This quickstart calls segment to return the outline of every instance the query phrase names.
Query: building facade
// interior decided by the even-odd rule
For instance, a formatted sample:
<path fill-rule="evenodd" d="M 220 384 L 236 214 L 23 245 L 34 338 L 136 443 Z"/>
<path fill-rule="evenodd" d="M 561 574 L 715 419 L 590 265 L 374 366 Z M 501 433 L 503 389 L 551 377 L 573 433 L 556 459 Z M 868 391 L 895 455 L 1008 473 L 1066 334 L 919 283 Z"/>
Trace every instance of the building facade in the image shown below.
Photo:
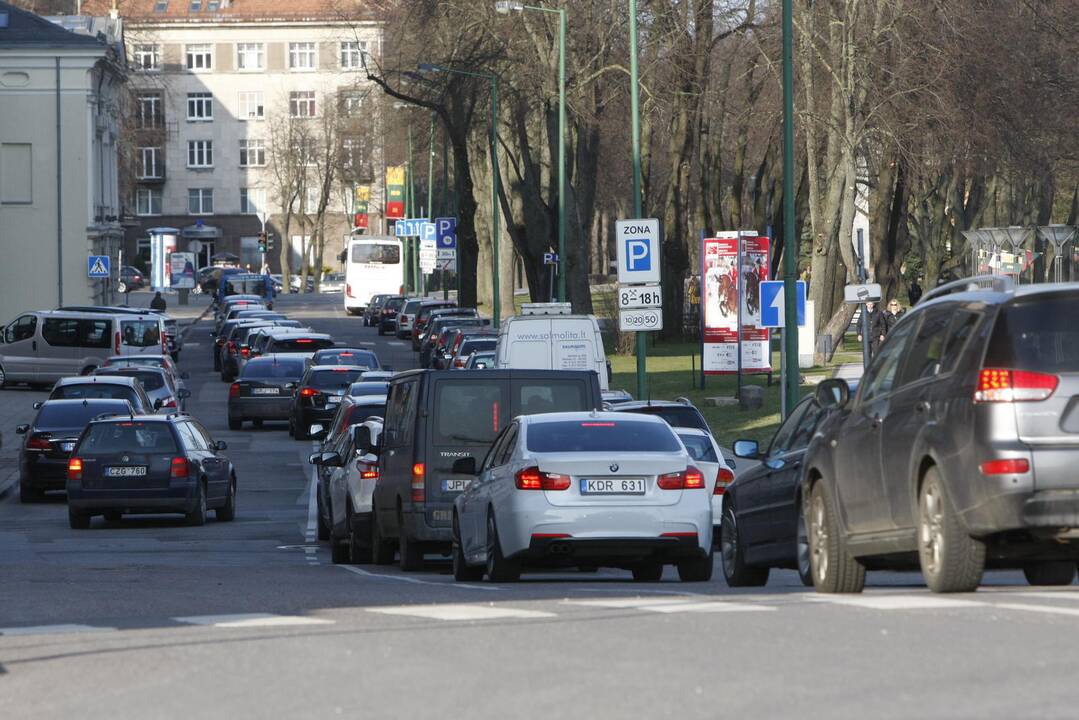
<path fill-rule="evenodd" d="M 69 24 L 75 31 L 0 1 L 0 247 L 4 256 L 0 268 L 0 322 L 7 322 L 21 311 L 112 300 L 110 280 L 88 278 L 89 255 L 118 256 L 123 235 L 118 170 L 125 74 L 121 23 L 114 17 L 83 17 Z"/>
<path fill-rule="evenodd" d="M 380 53 L 381 26 L 364 15 L 360 5 L 351 13 L 332 0 L 120 0 L 118 10 L 125 23 L 133 94 L 132 127 L 133 170 L 126 203 L 132 219 L 124 247 L 137 266 L 149 261 L 149 229 L 170 226 L 178 231 L 177 249 L 197 251 L 201 268 L 217 253 L 233 253 L 256 271 L 265 263 L 274 272 L 280 272 L 284 245 L 292 273 L 301 271 L 303 253 L 312 254 L 311 238 L 321 226 L 326 240 L 322 266 L 334 269 L 346 235 L 353 229 L 354 186 L 370 185 L 370 227 L 380 227 L 382 158 L 376 139 L 375 92 L 364 71 L 365 53 Z M 270 252 L 260 253 L 259 233 L 264 230 L 274 236 Z M 93 12 L 93 1 L 82 6 Z"/>

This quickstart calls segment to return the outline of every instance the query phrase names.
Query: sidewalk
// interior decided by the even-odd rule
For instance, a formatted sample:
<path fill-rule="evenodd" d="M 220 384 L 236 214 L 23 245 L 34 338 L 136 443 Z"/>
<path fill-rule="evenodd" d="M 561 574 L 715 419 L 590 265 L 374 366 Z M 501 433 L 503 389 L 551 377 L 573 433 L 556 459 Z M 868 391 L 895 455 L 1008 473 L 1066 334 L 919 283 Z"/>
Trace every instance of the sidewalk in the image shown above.
<path fill-rule="evenodd" d="M 180 305 L 178 293 L 166 291 L 163 295 L 167 305 L 166 314 L 180 321 L 198 319 L 211 306 L 211 296 L 206 294 L 189 295 L 189 305 Z M 148 308 L 154 296 L 154 292 L 147 290 L 141 290 L 127 294 L 128 306 L 138 308 Z"/>

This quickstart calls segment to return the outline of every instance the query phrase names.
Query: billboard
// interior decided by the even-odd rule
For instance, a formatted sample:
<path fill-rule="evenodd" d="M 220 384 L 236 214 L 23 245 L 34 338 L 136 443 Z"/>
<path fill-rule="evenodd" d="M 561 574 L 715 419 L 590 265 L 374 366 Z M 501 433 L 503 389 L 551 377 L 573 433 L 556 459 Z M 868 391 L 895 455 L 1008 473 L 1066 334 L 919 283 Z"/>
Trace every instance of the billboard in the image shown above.
<path fill-rule="evenodd" d="M 405 166 L 391 166 L 386 168 L 386 177 L 385 181 L 386 193 L 386 211 L 385 218 L 390 219 L 397 219 L 404 218 Z"/>
<path fill-rule="evenodd" d="M 770 243 L 768 238 L 742 232 L 725 232 L 702 240 L 701 261 L 702 360 L 704 372 L 708 374 L 735 373 L 739 371 L 739 343 L 741 347 L 741 371 L 751 373 L 771 372 L 771 356 L 769 346 L 769 330 L 761 327 L 760 282 L 769 279 Z"/>
<path fill-rule="evenodd" d="M 174 252 L 169 256 L 170 270 L 170 284 L 173 289 L 193 289 L 195 285 L 195 270 L 196 254 L 191 252 Z"/>

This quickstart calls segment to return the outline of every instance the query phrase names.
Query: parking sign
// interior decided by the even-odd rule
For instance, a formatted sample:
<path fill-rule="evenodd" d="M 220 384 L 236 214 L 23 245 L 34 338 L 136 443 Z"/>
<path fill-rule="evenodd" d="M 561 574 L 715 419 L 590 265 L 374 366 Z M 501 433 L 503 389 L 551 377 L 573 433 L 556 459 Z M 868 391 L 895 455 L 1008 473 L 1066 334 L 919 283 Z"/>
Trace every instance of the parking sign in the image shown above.
<path fill-rule="evenodd" d="M 658 219 L 634 219 L 616 221 L 618 273 L 618 281 L 623 284 L 660 283 L 660 231 Z"/>

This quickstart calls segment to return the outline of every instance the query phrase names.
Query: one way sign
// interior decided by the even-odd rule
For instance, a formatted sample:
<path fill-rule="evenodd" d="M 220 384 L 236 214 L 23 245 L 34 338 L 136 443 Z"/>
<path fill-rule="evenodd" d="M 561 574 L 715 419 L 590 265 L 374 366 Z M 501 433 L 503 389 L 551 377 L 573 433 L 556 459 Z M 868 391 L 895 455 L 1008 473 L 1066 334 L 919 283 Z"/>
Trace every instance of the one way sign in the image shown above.
<path fill-rule="evenodd" d="M 761 328 L 781 328 L 785 326 L 784 281 L 765 281 L 760 283 Z M 805 281 L 796 281 L 797 310 L 797 326 L 805 326 L 806 290 Z"/>
<path fill-rule="evenodd" d="M 100 256 L 90 255 L 88 258 L 87 272 L 89 278 L 107 278 L 111 276 L 110 267 L 110 257 L 106 255 Z"/>

